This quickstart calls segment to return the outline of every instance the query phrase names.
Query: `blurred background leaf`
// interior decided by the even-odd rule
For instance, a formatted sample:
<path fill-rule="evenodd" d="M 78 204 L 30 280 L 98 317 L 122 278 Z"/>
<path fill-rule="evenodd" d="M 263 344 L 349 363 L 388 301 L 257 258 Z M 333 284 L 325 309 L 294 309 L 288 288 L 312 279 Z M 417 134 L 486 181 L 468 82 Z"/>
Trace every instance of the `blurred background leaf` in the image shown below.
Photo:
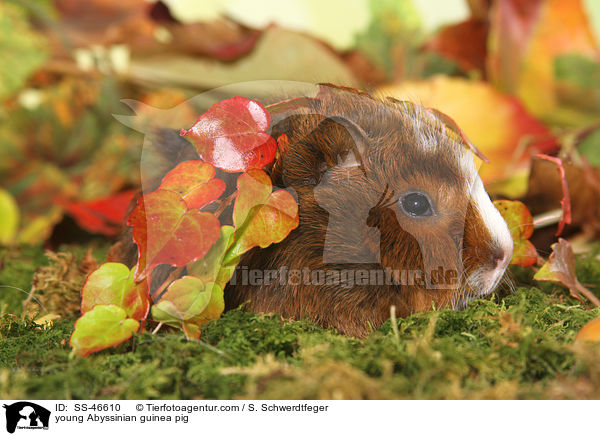
<path fill-rule="evenodd" d="M 30 74 L 40 67 L 49 55 L 42 36 L 33 31 L 23 10 L 9 3 L 3 2 L 0 6 L 0 57 L 1 61 L 0 66 L 0 100 L 5 99 L 24 85 Z"/>
<path fill-rule="evenodd" d="M 157 126 L 179 129 L 207 108 L 195 106 L 187 100 L 201 92 L 229 84 L 263 79 L 338 83 L 421 103 L 448 113 L 492 162 L 480 168 L 489 191 L 496 196 L 525 199 L 538 214 L 553 208 L 560 193 L 553 184 L 544 186 L 531 159 L 538 152 L 559 155 L 565 163 L 575 206 L 596 197 L 596 171 L 600 163 L 600 3 L 594 0 L 334 0 L 324 3 L 319 1 L 233 0 L 89 0 L 11 0 L 0 4 L 0 121 L 0 176 L 3 188 L 16 200 L 21 214 L 18 241 L 53 244 L 65 238 L 90 237 L 74 229 L 111 234 L 115 210 L 105 205 L 140 186 L 139 162 L 144 133 Z M 586 228 L 587 239 L 597 237 L 596 221 L 583 213 L 568 230 L 574 234 Z M 537 230 L 532 241 L 548 248 L 553 239 L 551 230 L 543 243 L 536 240 Z"/>

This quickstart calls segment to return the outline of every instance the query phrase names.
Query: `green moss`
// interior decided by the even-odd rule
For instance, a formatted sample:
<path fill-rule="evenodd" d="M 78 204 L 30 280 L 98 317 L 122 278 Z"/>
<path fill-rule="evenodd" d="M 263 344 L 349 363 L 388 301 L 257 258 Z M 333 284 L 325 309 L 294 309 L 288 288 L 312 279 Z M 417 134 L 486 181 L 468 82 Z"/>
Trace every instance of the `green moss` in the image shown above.
<path fill-rule="evenodd" d="M 22 309 L 22 302 L 28 295 L 31 288 L 34 271 L 37 267 L 48 264 L 42 248 L 38 246 L 25 246 L 18 248 L 0 248 L 0 314 L 9 313 L 21 313 Z"/>
<path fill-rule="evenodd" d="M 349 338 L 306 321 L 288 322 L 275 315 L 263 315 L 232 311 L 204 328 L 201 343 L 185 341 L 178 331 L 168 330 L 156 335 L 142 334 L 130 342 L 85 358 L 69 359 L 68 341 L 74 320 L 60 320 L 47 330 L 28 320 L 22 321 L 7 315 L 0 320 L 0 396 L 7 398 L 111 398 L 130 399 L 153 398 L 434 398 L 600 398 L 600 346 L 573 345 L 574 337 L 583 324 L 600 314 L 600 309 L 587 310 L 557 285 L 544 284 L 544 290 L 527 285 L 502 298 L 474 301 L 463 311 L 442 310 L 398 320 L 397 335 L 389 321 L 366 339 Z M 600 285 L 600 272 L 594 255 L 578 260 L 578 268 L 587 283 Z"/>

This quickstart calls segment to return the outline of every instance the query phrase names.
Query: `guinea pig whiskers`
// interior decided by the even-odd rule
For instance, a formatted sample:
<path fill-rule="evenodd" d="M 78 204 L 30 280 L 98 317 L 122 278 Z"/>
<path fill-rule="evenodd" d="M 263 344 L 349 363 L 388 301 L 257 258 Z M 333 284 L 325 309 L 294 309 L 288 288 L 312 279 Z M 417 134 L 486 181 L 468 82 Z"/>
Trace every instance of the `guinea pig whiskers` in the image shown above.
<path fill-rule="evenodd" d="M 468 301 L 474 296 L 473 288 L 469 283 L 469 273 L 467 270 L 463 270 L 459 278 L 459 285 L 462 291 L 452 295 L 451 300 L 451 305 L 452 309 L 464 309 L 467 305 Z M 466 264 L 470 259 L 470 257 L 467 257 L 463 260 Z M 461 259 L 462 257 L 462 252 L 465 250 L 462 247 L 461 252 Z"/>
<path fill-rule="evenodd" d="M 512 274 L 509 270 L 506 270 L 505 274 L 503 276 L 502 283 L 509 288 L 510 292 L 513 293 L 516 291 L 516 286 L 514 282 L 514 278 Z"/>

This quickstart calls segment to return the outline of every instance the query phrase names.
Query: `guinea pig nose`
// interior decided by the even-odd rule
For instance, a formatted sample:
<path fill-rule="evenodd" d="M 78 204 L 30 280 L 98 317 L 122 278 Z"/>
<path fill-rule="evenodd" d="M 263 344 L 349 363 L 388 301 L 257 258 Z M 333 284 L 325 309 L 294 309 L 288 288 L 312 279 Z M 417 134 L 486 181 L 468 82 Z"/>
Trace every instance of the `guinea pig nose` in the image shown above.
<path fill-rule="evenodd" d="M 505 257 L 505 252 L 502 248 L 498 247 L 497 247 L 492 250 L 490 257 L 493 266 L 495 267 L 502 263 L 504 261 Z"/>

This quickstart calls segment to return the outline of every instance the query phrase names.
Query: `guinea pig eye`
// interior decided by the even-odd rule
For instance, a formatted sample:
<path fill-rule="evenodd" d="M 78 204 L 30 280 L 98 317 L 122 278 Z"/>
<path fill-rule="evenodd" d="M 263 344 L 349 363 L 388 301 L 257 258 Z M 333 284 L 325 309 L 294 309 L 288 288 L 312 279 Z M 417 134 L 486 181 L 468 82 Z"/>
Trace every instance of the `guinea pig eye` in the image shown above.
<path fill-rule="evenodd" d="M 411 217 L 427 217 L 433 215 L 433 209 L 430 201 L 427 195 L 423 193 L 419 192 L 411 192 L 403 195 L 400 199 L 400 204 L 405 214 Z"/>

